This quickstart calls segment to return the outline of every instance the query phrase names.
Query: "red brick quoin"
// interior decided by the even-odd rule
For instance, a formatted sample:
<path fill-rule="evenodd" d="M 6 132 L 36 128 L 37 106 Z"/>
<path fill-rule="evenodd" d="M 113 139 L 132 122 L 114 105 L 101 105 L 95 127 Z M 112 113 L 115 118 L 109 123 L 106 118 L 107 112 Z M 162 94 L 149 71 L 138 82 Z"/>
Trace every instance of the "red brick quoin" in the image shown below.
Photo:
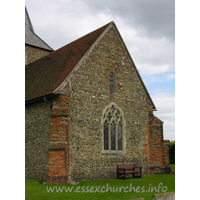
<path fill-rule="evenodd" d="M 67 106 L 70 101 L 70 96 L 61 94 L 55 98 L 53 102 L 53 106 L 51 111 L 50 124 L 50 138 L 49 151 L 48 170 L 47 183 L 70 183 L 70 179 L 71 180 L 69 175 L 70 171 L 70 162 L 71 162 L 69 150 L 69 136 L 68 132 L 69 122 L 69 110 L 68 106 Z"/>

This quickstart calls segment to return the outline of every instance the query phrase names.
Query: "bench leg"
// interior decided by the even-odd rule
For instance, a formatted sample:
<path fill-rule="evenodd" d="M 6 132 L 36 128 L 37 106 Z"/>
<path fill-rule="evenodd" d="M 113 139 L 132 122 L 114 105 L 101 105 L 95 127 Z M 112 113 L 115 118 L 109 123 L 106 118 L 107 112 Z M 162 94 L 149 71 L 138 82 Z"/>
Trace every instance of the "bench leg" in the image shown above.
<path fill-rule="evenodd" d="M 126 178 L 126 174 L 124 172 L 124 181 Z"/>

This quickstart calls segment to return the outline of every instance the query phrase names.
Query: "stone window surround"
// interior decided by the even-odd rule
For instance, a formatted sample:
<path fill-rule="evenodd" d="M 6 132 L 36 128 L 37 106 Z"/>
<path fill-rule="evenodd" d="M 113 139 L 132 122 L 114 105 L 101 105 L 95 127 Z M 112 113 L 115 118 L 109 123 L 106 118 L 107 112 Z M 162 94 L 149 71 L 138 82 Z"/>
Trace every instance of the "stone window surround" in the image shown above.
<path fill-rule="evenodd" d="M 112 94 L 116 92 L 117 92 L 118 88 L 117 83 L 117 68 L 116 70 L 117 67 L 118 66 L 114 67 L 110 67 L 110 68 L 106 70 L 106 75 L 108 75 L 104 77 L 106 77 L 105 81 L 107 86 L 106 87 L 107 91 L 108 89 L 111 95 Z M 114 81 L 114 87 L 115 85 L 114 91 L 110 91 L 110 88 L 109 75 L 111 72 L 114 73 L 114 78 L 115 76 Z"/>
<path fill-rule="evenodd" d="M 112 92 L 114 92 L 115 88 L 115 76 L 113 72 L 110 72 L 109 75 L 109 90 Z"/>
<path fill-rule="evenodd" d="M 115 104 L 117 103 L 112 102 L 110 104 L 109 102 L 109 106 L 108 104 L 103 111 L 101 122 L 102 126 L 102 154 L 124 154 L 126 153 L 125 146 L 126 148 L 125 132 L 126 122 L 125 124 L 124 116 L 122 110 Z M 119 111 L 121 115 L 122 121 L 122 150 L 104 150 L 104 121 L 105 123 L 104 115 L 107 109 L 113 106 L 116 107 Z"/>

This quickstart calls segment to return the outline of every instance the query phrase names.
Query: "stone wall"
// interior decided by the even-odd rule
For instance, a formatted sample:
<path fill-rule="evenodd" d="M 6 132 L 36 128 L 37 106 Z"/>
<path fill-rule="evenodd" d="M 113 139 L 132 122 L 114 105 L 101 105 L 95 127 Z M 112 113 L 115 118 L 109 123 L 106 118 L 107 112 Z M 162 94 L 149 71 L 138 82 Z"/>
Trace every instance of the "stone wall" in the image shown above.
<path fill-rule="evenodd" d="M 133 163 L 137 166 L 142 166 L 142 174 L 144 175 L 166 167 L 168 160 L 164 158 L 167 152 L 162 140 L 162 123 L 153 114 L 153 107 L 137 73 L 114 27 L 114 25 L 99 42 L 88 56 L 81 64 L 77 71 L 76 69 L 71 76 L 52 99 L 52 110 L 47 102 L 43 102 L 27 105 L 26 110 L 26 176 L 32 178 L 41 178 L 42 174 L 47 183 L 69 183 L 87 179 L 116 178 L 116 165 L 122 163 Z M 114 105 L 119 108 L 123 116 L 123 121 L 124 151 L 104 151 L 103 146 L 103 126 L 102 121 L 104 112 L 109 105 Z M 115 92 L 109 91 L 109 72 L 115 73 Z"/>
<path fill-rule="evenodd" d="M 47 173 L 48 167 L 48 149 L 49 143 L 50 121 L 50 106 L 48 103 L 44 102 L 41 102 L 43 101 L 32 104 L 30 104 L 26 105 L 25 112 L 25 126 L 26 124 L 25 133 L 25 174 L 27 178 L 33 178 L 41 180 L 46 180 Z"/>
<path fill-rule="evenodd" d="M 45 50 L 44 50 L 37 48 L 26 45 L 25 48 L 25 65 L 26 65 L 46 55 L 50 53 L 51 53 L 51 51 Z"/>
<path fill-rule="evenodd" d="M 169 160 L 169 151 L 168 147 L 164 144 L 163 137 L 163 122 L 156 117 L 152 114 L 151 117 L 150 135 L 149 138 L 149 172 L 150 174 L 161 173 L 169 173 L 171 172 L 171 168 L 169 166 L 170 161 Z"/>
<path fill-rule="evenodd" d="M 111 28 L 108 32 L 102 39 L 92 52 L 82 64 L 78 70 L 74 74 L 70 80 L 71 90 L 71 100 L 69 104 L 70 116 L 71 122 L 69 126 L 70 140 L 70 152 L 72 156 L 72 169 L 71 176 L 72 180 L 77 181 L 85 179 L 110 178 L 116 177 L 116 166 L 120 163 L 134 163 L 138 166 L 143 166 L 143 174 L 148 174 L 148 156 L 142 151 L 147 140 L 146 126 L 147 122 L 148 110 L 147 108 L 152 106 L 147 104 L 147 95 L 137 74 L 114 28 Z M 124 116 L 125 130 L 124 128 L 125 142 L 125 151 L 121 153 L 114 152 L 112 153 L 107 153 L 103 152 L 103 125 L 101 122 L 105 108 L 113 102 L 122 110 Z M 109 92 L 108 76 L 111 71 L 115 73 L 115 92 Z"/>

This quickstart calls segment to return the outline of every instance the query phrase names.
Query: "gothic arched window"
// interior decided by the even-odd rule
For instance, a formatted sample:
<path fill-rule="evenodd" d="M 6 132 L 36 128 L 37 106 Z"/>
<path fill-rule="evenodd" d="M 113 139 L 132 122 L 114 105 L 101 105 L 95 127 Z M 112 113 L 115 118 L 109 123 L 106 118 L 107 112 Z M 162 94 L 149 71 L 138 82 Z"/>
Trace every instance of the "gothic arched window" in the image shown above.
<path fill-rule="evenodd" d="M 115 89 L 115 76 L 113 72 L 110 72 L 109 77 L 109 88 L 112 93 Z"/>
<path fill-rule="evenodd" d="M 110 105 L 106 110 L 104 114 L 103 115 L 103 134 L 104 148 L 102 148 L 106 151 L 122 151 L 124 150 L 123 143 L 124 138 L 123 133 L 124 126 L 123 122 L 123 118 L 122 114 L 118 108 L 114 105 Z"/>

